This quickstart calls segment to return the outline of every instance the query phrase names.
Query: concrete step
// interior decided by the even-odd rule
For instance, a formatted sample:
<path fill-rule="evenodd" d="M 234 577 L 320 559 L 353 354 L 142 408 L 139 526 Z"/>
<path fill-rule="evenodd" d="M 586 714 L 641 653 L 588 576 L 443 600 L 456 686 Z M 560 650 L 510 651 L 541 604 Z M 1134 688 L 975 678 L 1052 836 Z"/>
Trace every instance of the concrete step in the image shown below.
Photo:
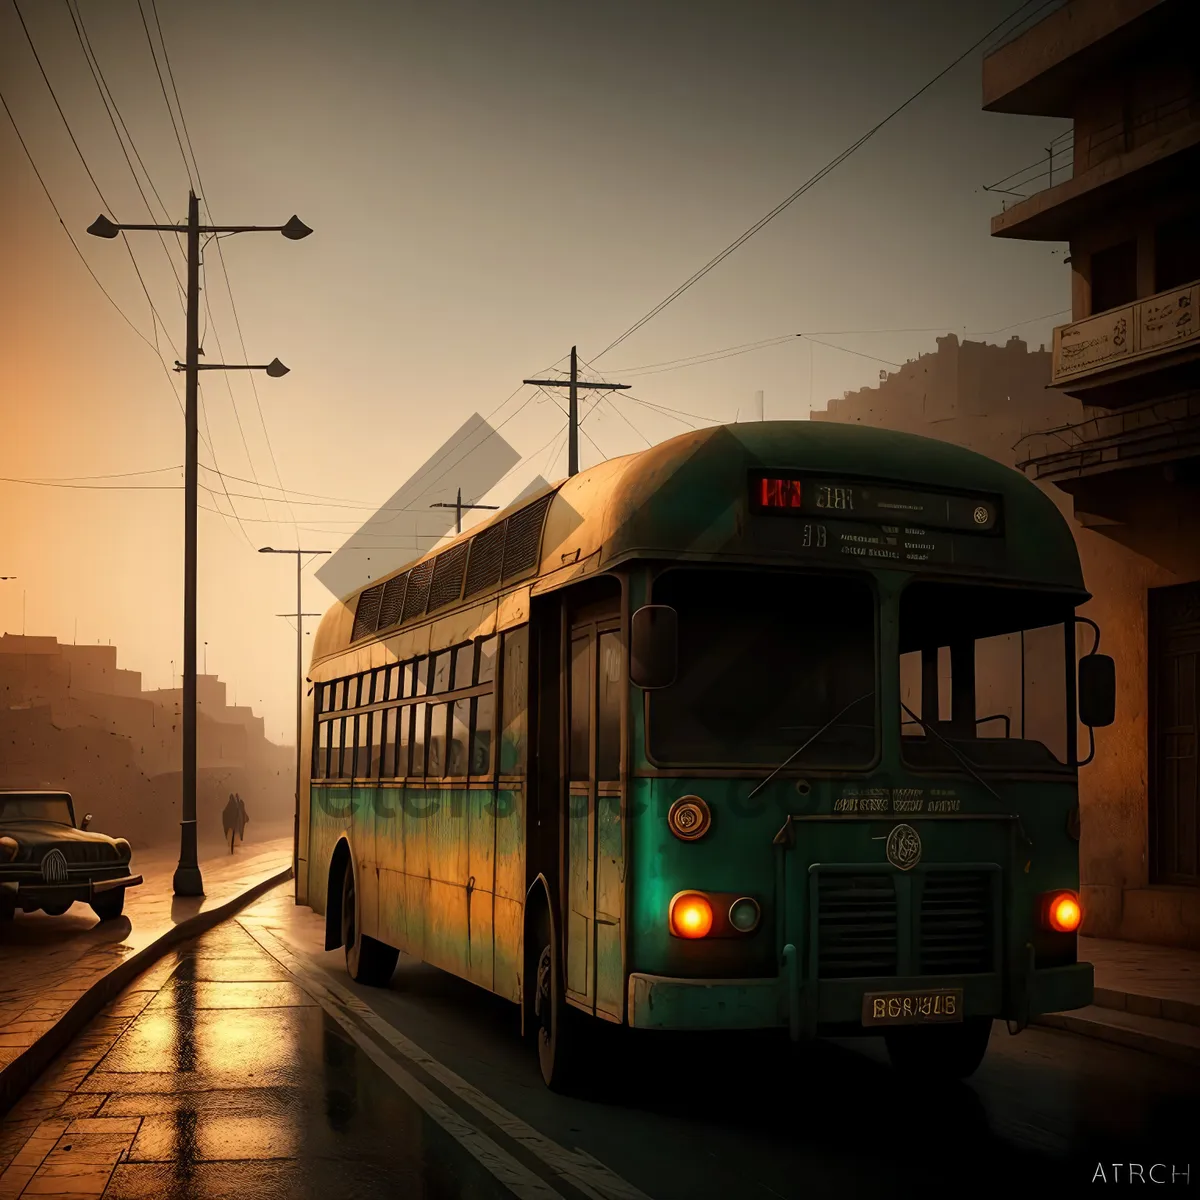
<path fill-rule="evenodd" d="M 1094 1004 L 1071 1012 L 1042 1015 L 1034 1020 L 1035 1024 L 1059 1029 L 1200 1066 L 1200 1025 L 1166 1019 Z"/>
<path fill-rule="evenodd" d="M 1094 1004 L 1098 1007 L 1200 1027 L 1200 1004 L 1180 999 L 1169 999 L 1126 990 L 1096 986 L 1094 990 Z"/>

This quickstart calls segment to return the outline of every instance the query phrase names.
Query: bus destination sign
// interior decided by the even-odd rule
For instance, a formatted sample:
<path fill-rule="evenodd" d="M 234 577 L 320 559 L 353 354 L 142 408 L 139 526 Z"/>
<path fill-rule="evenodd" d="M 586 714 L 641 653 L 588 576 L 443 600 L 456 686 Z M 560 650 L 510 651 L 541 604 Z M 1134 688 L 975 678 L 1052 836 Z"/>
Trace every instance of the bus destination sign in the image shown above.
<path fill-rule="evenodd" d="M 1000 506 L 994 498 L 960 494 L 927 492 L 857 482 L 834 478 L 760 473 L 751 478 L 751 505 L 757 512 L 810 518 L 874 522 L 981 534 L 996 533 Z"/>
<path fill-rule="evenodd" d="M 779 474 L 758 473 L 750 479 L 751 510 L 758 514 L 797 518 L 794 522 L 765 522 L 757 535 L 772 550 L 840 560 L 857 559 L 865 564 L 902 566 L 997 565 L 1003 558 L 1003 540 L 998 537 L 1000 508 L 997 498 L 928 492 L 824 477 Z"/>

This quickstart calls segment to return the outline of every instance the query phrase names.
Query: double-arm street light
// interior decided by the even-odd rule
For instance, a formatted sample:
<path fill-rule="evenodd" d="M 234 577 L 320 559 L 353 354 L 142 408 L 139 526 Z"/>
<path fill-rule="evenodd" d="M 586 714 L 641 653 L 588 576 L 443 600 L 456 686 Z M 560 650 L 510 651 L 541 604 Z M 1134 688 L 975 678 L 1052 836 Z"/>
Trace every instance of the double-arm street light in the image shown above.
<path fill-rule="evenodd" d="M 268 546 L 260 548 L 259 552 L 265 554 L 290 554 L 296 556 L 296 614 L 297 628 L 296 664 L 297 672 L 296 697 L 296 769 L 293 858 L 293 883 L 298 895 L 299 881 L 299 867 L 298 862 L 301 783 L 302 701 L 304 676 L 303 657 L 303 617 L 310 614 L 304 614 L 302 606 L 302 556 L 326 556 L 332 552 L 328 550 L 299 549 L 278 549 Z"/>
<path fill-rule="evenodd" d="M 185 536 L 182 797 L 181 843 L 179 863 L 173 879 L 176 896 L 203 896 L 203 883 L 197 859 L 196 797 L 197 785 L 197 708 L 196 704 L 198 451 L 198 371 L 235 369 L 262 370 L 274 378 L 288 373 L 277 358 L 266 366 L 199 364 L 199 284 L 201 236 L 253 232 L 276 232 L 293 241 L 306 237 L 313 231 L 294 215 L 283 226 L 208 226 L 199 224 L 199 202 L 194 192 L 190 192 L 187 225 L 117 224 L 102 214 L 88 229 L 89 234 L 110 240 L 125 230 L 149 230 L 187 234 L 186 361 L 175 366 L 185 373 L 185 415 L 186 437 L 185 478 Z"/>

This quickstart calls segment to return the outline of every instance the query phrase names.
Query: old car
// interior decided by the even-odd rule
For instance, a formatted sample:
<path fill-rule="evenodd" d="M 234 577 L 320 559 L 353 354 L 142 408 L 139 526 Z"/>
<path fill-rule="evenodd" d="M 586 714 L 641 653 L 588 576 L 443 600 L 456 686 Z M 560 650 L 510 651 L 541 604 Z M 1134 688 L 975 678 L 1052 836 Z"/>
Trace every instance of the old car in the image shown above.
<path fill-rule="evenodd" d="M 90 813 L 77 825 L 72 795 L 59 791 L 0 790 L 0 919 L 10 918 L 17 910 L 27 913 L 42 911 L 52 916 L 62 915 L 77 901 L 88 903 L 101 921 L 117 918 L 122 913 L 126 888 L 141 884 L 142 876 L 130 874 L 131 847 L 127 840 L 89 831 Z"/>

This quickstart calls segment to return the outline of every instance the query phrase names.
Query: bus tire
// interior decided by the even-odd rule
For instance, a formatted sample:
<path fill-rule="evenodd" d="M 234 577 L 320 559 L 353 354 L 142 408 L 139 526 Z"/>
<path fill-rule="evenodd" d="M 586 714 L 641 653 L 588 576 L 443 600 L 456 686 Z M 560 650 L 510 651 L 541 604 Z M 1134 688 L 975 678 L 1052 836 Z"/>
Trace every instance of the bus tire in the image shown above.
<path fill-rule="evenodd" d="M 344 871 L 341 910 L 342 932 L 348 974 L 356 982 L 372 986 L 386 986 L 390 981 L 398 961 L 399 951 L 362 933 L 358 909 L 353 864 L 348 862 Z"/>
<path fill-rule="evenodd" d="M 890 1061 L 896 1069 L 942 1080 L 964 1079 L 972 1075 L 981 1065 L 988 1047 L 993 1020 L 988 1018 L 968 1018 L 960 1024 L 929 1028 L 903 1028 L 891 1030 L 884 1035 Z"/>
<path fill-rule="evenodd" d="M 534 1006 L 535 1034 L 539 1064 L 544 1082 L 553 1091 L 564 1092 L 572 1085 L 575 1073 L 572 1015 L 565 999 L 559 950 L 550 932 L 549 920 L 541 924 L 539 940 L 540 944 L 534 979 Z"/>

